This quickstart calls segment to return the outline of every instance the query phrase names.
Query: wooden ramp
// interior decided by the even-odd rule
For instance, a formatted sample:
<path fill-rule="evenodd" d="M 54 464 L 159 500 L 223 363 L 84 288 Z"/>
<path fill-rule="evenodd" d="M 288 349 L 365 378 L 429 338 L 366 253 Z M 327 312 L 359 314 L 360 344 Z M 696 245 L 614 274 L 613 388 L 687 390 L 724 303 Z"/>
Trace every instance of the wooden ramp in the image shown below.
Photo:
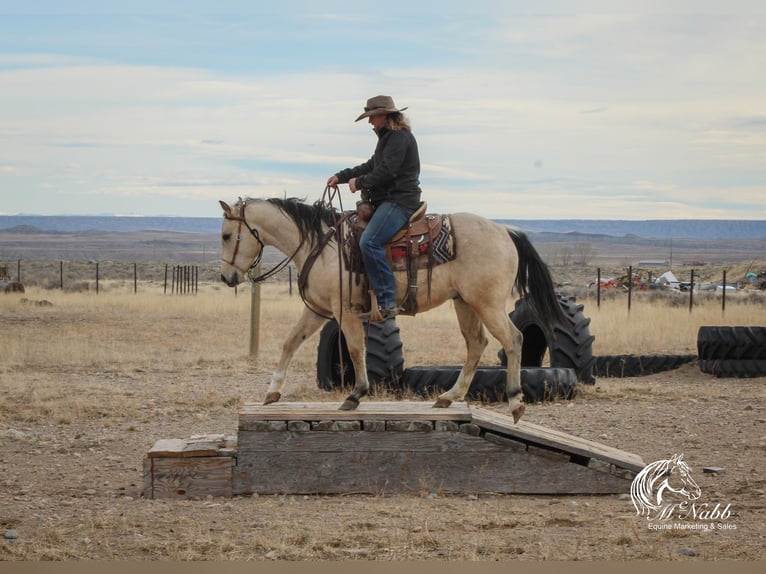
<path fill-rule="evenodd" d="M 514 424 L 512 418 L 485 408 L 456 403 L 447 409 L 433 409 L 428 402 L 366 402 L 354 411 L 339 411 L 335 403 L 279 403 L 266 406 L 247 403 L 240 413 L 237 440 L 206 440 L 196 437 L 196 442 L 158 441 L 145 462 L 145 497 L 227 496 L 232 494 L 307 493 L 335 494 L 354 493 L 439 492 L 541 494 L 603 494 L 628 492 L 633 478 L 645 465 L 639 456 L 524 421 Z M 224 481 L 230 468 L 231 482 Z M 195 448 L 202 456 L 194 457 Z"/>

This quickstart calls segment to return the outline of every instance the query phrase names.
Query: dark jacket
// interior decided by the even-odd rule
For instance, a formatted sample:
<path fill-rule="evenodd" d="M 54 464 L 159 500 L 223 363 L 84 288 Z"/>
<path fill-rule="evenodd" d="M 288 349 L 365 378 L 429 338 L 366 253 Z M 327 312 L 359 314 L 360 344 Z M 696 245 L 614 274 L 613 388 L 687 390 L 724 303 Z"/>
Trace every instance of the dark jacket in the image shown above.
<path fill-rule="evenodd" d="M 416 209 L 420 203 L 421 190 L 419 186 L 420 163 L 417 143 L 413 134 L 408 130 L 392 131 L 383 127 L 378 133 L 378 142 L 373 156 L 366 162 L 355 167 L 342 170 L 336 174 L 340 183 L 347 183 L 351 178 L 356 178 L 356 186 L 366 192 L 365 194 L 375 207 L 387 199 L 412 210 Z"/>

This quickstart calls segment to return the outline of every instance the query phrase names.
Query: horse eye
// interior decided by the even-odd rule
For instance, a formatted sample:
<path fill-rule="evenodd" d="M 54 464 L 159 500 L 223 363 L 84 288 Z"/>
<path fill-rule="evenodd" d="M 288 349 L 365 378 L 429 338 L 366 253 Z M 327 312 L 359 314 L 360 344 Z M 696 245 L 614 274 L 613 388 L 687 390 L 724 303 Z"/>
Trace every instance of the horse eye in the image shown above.
<path fill-rule="evenodd" d="M 222 239 L 225 241 L 229 241 L 231 238 L 231 234 L 229 233 L 225 233 L 224 235 L 223 233 Z"/>

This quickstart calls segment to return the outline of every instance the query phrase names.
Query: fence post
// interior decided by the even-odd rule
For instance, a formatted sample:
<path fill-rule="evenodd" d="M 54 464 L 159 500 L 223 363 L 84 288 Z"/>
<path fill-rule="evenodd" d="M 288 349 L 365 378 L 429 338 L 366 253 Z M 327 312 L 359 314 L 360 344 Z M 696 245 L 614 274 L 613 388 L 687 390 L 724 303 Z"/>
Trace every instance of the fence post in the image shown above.
<path fill-rule="evenodd" d="M 64 287 L 63 278 L 63 261 L 60 261 L 60 288 L 63 292 Z"/>
<path fill-rule="evenodd" d="M 601 296 L 600 298 L 601 280 L 601 271 L 600 267 L 598 268 L 597 269 L 597 308 L 600 308 Z"/>
<path fill-rule="evenodd" d="M 723 273 L 723 280 L 722 301 L 722 314 L 725 313 L 726 301 L 726 271 L 724 268 Z"/>
<path fill-rule="evenodd" d="M 137 292 L 137 265 L 134 261 L 133 267 L 134 275 L 134 294 L 138 293 Z"/>
<path fill-rule="evenodd" d="M 168 264 L 165 264 L 164 273 L 164 281 L 163 294 L 167 294 L 167 289 L 168 269 Z"/>
<path fill-rule="evenodd" d="M 17 282 L 21 283 L 22 282 L 21 277 L 21 259 L 20 259 L 18 260 L 17 261 Z"/>
<path fill-rule="evenodd" d="M 261 314 L 261 282 L 251 282 L 251 310 L 250 333 L 250 347 L 249 349 L 250 357 L 254 359 L 257 358 L 259 347 L 259 330 Z M 255 276 L 260 275 L 261 267 L 260 262 L 254 271 Z"/>
<path fill-rule="evenodd" d="M 694 269 L 691 270 L 690 285 L 689 310 L 690 314 L 692 311 L 693 304 L 694 282 Z"/>
<path fill-rule="evenodd" d="M 99 264 L 100 263 L 96 262 L 96 294 L 100 293 L 99 292 Z"/>
<path fill-rule="evenodd" d="M 632 266 L 629 266 L 628 271 L 628 312 L 629 314 L 631 309 L 632 295 L 632 286 L 633 282 L 632 277 Z"/>

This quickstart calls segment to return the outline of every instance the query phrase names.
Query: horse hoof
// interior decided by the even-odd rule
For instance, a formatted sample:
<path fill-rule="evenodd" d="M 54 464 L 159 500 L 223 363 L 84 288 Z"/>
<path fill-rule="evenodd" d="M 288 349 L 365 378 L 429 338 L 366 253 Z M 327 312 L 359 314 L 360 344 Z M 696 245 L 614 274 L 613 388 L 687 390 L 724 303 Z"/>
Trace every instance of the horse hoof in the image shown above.
<path fill-rule="evenodd" d="M 347 398 L 344 402 L 339 408 L 339 410 L 347 411 L 354 410 L 359 406 L 359 401 L 353 398 Z"/>
<path fill-rule="evenodd" d="M 266 397 L 263 404 L 268 405 L 279 401 L 281 397 L 281 393 L 279 392 L 269 392 L 266 396 Z"/>
<path fill-rule="evenodd" d="M 520 420 L 523 415 L 525 411 L 525 406 L 526 405 L 522 404 L 512 411 L 513 420 L 515 425 L 519 420 Z"/>
<path fill-rule="evenodd" d="M 451 400 L 444 398 L 440 398 L 434 403 L 433 408 L 447 408 L 451 406 L 452 402 Z"/>

